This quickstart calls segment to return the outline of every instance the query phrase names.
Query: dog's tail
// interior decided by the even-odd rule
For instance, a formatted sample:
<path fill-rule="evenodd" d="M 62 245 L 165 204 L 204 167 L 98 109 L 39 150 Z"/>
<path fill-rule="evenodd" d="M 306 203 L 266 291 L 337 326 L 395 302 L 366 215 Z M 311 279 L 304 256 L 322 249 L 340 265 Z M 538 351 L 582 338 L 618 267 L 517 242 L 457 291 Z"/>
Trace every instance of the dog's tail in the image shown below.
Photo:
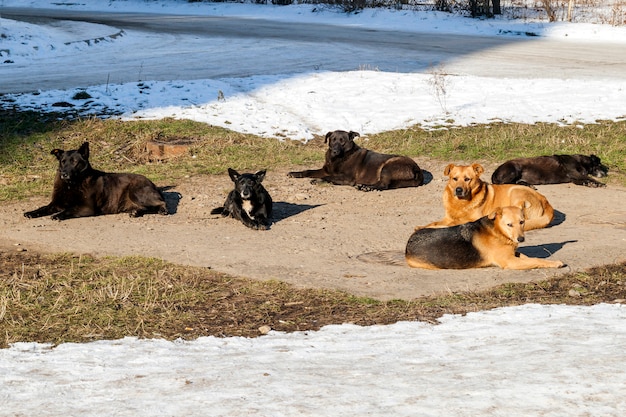
<path fill-rule="evenodd" d="M 356 258 L 363 262 L 399 266 L 407 266 L 404 253 L 401 251 L 380 251 L 378 252 L 369 252 L 362 254 L 358 255 Z"/>
<path fill-rule="evenodd" d="M 210 214 L 213 215 L 219 214 L 223 214 L 224 211 L 224 207 L 222 206 L 218 207 L 217 207 L 211 210 Z"/>

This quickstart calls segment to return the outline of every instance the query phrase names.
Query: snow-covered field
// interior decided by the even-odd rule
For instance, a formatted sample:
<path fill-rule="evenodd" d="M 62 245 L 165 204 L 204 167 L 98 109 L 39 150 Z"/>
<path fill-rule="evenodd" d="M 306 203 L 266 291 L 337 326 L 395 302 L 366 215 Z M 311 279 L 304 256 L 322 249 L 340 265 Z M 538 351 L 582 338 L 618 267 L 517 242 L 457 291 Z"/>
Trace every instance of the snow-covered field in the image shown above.
<path fill-rule="evenodd" d="M 21 343 L 0 351 L 0 370 L 2 374 L 0 415 L 7 416 L 286 416 L 473 416 L 545 416 L 564 417 L 583 416 L 622 417 L 626 399 L 623 394 L 626 383 L 626 308 L 622 305 L 605 305 L 589 307 L 528 305 L 458 316 L 444 316 L 439 325 L 405 322 L 384 326 L 360 327 L 352 325 L 328 326 L 317 332 L 297 333 L 272 333 L 256 339 L 206 337 L 192 342 L 126 339 L 85 344 L 66 344 L 53 348 L 41 344 Z"/>
<path fill-rule="evenodd" d="M 256 339 L 207 337 L 191 342 L 129 339 L 53 346 L 22 342 L 0 351 L 0 416 L 446 416 L 622 416 L 626 406 L 626 307 L 618 304 L 583 307 L 531 305 L 442 318 L 439 325 L 411 322 L 375 327 L 329 326 L 317 332 L 287 334 L 272 332 Z M 92 96 L 91 113 L 113 108 L 126 117 L 184 117 L 255 134 L 308 139 L 333 127 L 357 130 L 365 134 L 422 123 L 429 126 L 452 118 L 455 124 L 484 123 L 494 120 L 526 122 L 592 122 L 597 119 L 623 119 L 626 114 L 626 80 L 498 79 L 450 79 L 444 105 L 432 87 L 433 74 L 405 74 L 367 71 L 317 73 L 290 78 L 265 76 L 230 79 L 143 81 L 143 89 L 135 83 L 93 86 L 6 96 L 22 107 L 50 111 L 54 102 L 69 101 L 76 91 L 86 91 Z M 159 2 L 83 0 L 61 6 L 79 9 L 132 11 L 171 12 L 248 16 L 301 21 L 312 20 L 342 25 L 365 24 L 377 27 L 408 28 L 406 13 L 388 10 L 371 10 L 353 16 L 326 11 L 311 14 L 311 6 L 269 7 L 241 4 L 203 4 L 179 2 L 177 10 Z M 0 50 L 11 50 L 10 59 L 36 62 L 42 55 L 76 60 L 93 48 L 104 50 L 115 40 L 88 45 L 71 41 L 110 34 L 106 26 L 70 23 L 50 27 L 0 20 Z M 420 30 L 495 35 L 505 30 L 538 32 L 545 37 L 626 42 L 624 29 L 583 24 L 553 26 L 531 21 L 474 20 L 423 12 Z M 4 0 L 0 6 L 60 6 L 47 1 Z M 141 39 L 129 39 L 124 41 L 140 47 Z"/>
<path fill-rule="evenodd" d="M 125 118 L 186 118 L 261 136 L 307 140 L 337 128 L 358 131 L 363 135 L 420 124 L 426 127 L 479 124 L 496 121 L 517 122 L 593 123 L 597 120 L 622 120 L 626 115 L 626 77 L 608 79 L 600 73 L 592 79 L 528 78 L 521 69 L 519 78 L 495 78 L 447 75 L 445 67 L 410 73 L 385 72 L 366 67 L 346 72 L 316 71 L 298 74 L 268 74 L 237 78 L 156 81 L 140 77 L 142 82 L 110 83 L 77 87 L 69 90 L 47 90 L 24 94 L 6 94 L 0 101 L 26 109 L 69 110 L 55 105 L 68 102 L 77 115 L 115 113 Z M 168 3 L 115 0 L 107 7 L 96 1 L 81 1 L 79 6 L 61 6 L 71 9 L 166 12 L 171 13 L 250 17 L 290 21 L 312 21 L 321 23 L 437 33 L 520 37 L 527 33 L 536 33 L 542 38 L 569 41 L 626 43 L 626 28 L 584 23 L 550 25 L 541 21 L 480 20 L 433 12 L 415 12 L 372 9 L 352 16 L 326 8 L 313 13 L 311 5 L 281 7 L 226 3 Z M 148 50 L 154 41 L 153 37 L 130 31 L 112 41 L 107 35 L 118 33 L 118 29 L 83 23 L 65 22 L 54 27 L 46 27 L 0 19 L 0 32 L 7 35 L 0 40 L 0 50 L 12 51 L 5 57 L 17 64 L 27 62 L 50 69 L 59 66 L 54 57 L 65 63 L 87 59 L 91 51 L 98 50 L 97 62 L 113 63 L 120 54 L 119 43 L 132 51 Z M 225 44 L 232 59 L 251 65 L 250 44 L 236 40 L 209 43 L 190 35 L 163 42 L 162 48 L 180 49 L 182 45 L 216 50 L 215 54 L 223 53 Z M 292 60 L 295 53 L 305 56 L 309 51 L 274 47 L 266 51 L 278 61 Z M 11 64 L 0 64 L 0 81 L 4 70 L 11 75 Z M 73 99 L 77 92 L 88 92 L 90 99 Z M 24 1 L 4 0 L 5 7 L 20 5 Z M 84 39 L 103 39 L 99 42 L 87 44 Z M 47 1 L 29 3 L 45 6 Z M 253 48 L 264 48 L 259 41 Z"/>

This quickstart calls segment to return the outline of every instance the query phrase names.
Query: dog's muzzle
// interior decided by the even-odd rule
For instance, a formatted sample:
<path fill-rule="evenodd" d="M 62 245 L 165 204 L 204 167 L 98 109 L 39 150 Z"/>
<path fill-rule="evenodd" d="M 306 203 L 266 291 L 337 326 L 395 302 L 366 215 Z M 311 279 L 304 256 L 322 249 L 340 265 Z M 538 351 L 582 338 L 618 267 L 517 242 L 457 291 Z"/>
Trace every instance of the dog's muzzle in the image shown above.
<path fill-rule="evenodd" d="M 341 157 L 343 153 L 343 149 L 340 147 L 332 147 L 331 150 L 331 157 L 336 158 Z"/>
<path fill-rule="evenodd" d="M 468 194 L 463 187 L 456 187 L 454 191 L 455 196 L 462 199 L 466 197 Z"/>
<path fill-rule="evenodd" d="M 608 174 L 608 168 L 605 169 L 601 168 L 597 168 L 595 172 L 592 175 L 598 178 L 602 178 L 607 176 Z"/>

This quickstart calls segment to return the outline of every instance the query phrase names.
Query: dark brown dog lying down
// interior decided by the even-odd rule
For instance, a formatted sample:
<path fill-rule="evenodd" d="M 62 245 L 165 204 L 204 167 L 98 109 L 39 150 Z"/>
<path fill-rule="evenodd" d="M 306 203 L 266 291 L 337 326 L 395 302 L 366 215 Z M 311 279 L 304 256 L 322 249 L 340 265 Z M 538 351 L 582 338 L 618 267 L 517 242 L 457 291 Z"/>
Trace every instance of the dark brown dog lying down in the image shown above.
<path fill-rule="evenodd" d="M 405 252 L 405 257 L 409 266 L 430 269 L 462 269 L 495 266 L 508 269 L 558 268 L 563 266 L 563 262 L 528 257 L 516 251 L 519 243 L 524 241 L 524 209 L 517 207 L 498 207 L 494 212 L 475 221 L 454 226 L 441 228 L 423 228 L 415 231 L 408 240 Z"/>
<path fill-rule="evenodd" d="M 291 172 L 287 175 L 296 178 L 311 178 L 318 179 L 338 185 L 350 185 L 364 191 L 393 189 L 398 188 L 422 186 L 424 180 L 423 173 L 415 161 L 406 156 L 382 154 L 362 148 L 354 142 L 354 138 L 360 136 L 358 132 L 337 130 L 326 134 L 325 141 L 329 147 L 326 152 L 324 166 L 320 169 Z"/>
<path fill-rule="evenodd" d="M 87 141 L 77 150 L 68 150 L 54 149 L 50 152 L 58 159 L 59 164 L 53 187 L 52 200 L 49 204 L 32 211 L 23 214 L 28 218 L 35 218 L 50 215 L 53 220 L 58 220 L 107 214 L 128 213 L 133 217 L 137 217 L 147 213 L 168 214 L 165 201 L 162 194 L 152 182 L 144 176 L 136 174 L 124 173 L 107 173 L 92 168 L 89 162 L 89 145 Z"/>
<path fill-rule="evenodd" d="M 602 164 L 600 158 L 595 155 L 555 155 L 513 159 L 502 164 L 492 174 L 492 184 L 510 184 L 533 185 L 567 183 L 571 182 L 575 184 L 591 187 L 602 187 L 606 185 L 590 177 L 590 175 L 600 178 L 607 176 L 608 168 Z"/>

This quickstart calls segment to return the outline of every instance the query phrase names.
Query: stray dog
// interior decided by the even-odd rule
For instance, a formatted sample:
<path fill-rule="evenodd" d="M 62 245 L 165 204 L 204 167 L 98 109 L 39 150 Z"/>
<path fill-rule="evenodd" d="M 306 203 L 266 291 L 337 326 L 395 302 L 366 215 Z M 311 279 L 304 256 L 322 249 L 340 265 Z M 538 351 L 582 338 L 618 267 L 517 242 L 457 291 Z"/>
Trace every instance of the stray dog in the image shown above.
<path fill-rule="evenodd" d="M 457 225 L 474 221 L 493 212 L 499 207 L 513 206 L 520 207 L 526 206 L 525 213 L 526 217 L 525 230 L 531 230 L 545 227 L 552 221 L 554 214 L 553 208 L 544 196 L 531 188 L 526 186 L 509 184 L 493 185 L 481 180 L 480 176 L 484 171 L 482 165 L 476 163 L 469 166 L 458 166 L 450 163 L 443 172 L 449 179 L 443 194 L 443 203 L 445 211 L 445 217 L 440 221 L 431 223 L 425 227 L 441 227 Z"/>
<path fill-rule="evenodd" d="M 507 269 L 557 268 L 565 266 L 562 262 L 529 257 L 516 251 L 519 243 L 524 241 L 524 209 L 516 207 L 500 207 L 490 214 L 472 222 L 445 228 L 425 228 L 415 231 L 408 240 L 405 252 L 405 259 L 409 266 L 428 269 L 462 269 L 495 266 Z"/>
<path fill-rule="evenodd" d="M 155 184 L 143 175 L 126 173 L 107 173 L 92 168 L 89 161 L 89 143 L 85 142 L 76 150 L 68 150 L 54 149 L 50 152 L 58 159 L 59 164 L 53 187 L 52 200 L 49 204 L 32 211 L 25 212 L 24 216 L 28 218 L 35 218 L 51 215 L 53 220 L 62 220 L 74 218 L 110 214 L 129 213 L 131 217 L 139 217 L 148 213 L 168 214 L 164 197 Z"/>
<path fill-rule="evenodd" d="M 236 186 L 228 195 L 223 206 L 215 208 L 211 211 L 211 214 L 220 214 L 224 217 L 232 217 L 239 220 L 248 227 L 259 230 L 265 230 L 269 229 L 272 212 L 272 201 L 271 197 L 265 188 L 261 184 L 266 174 L 265 170 L 259 171 L 253 174 L 249 173 L 240 174 L 230 167 L 228 171 L 230 177 Z"/>
<path fill-rule="evenodd" d="M 492 184 L 509 184 L 532 185 L 567 183 L 571 182 L 577 185 L 582 185 L 590 187 L 605 187 L 606 185 L 590 177 L 590 175 L 600 178 L 605 177 L 609 168 L 602 164 L 600 158 L 595 155 L 576 155 L 557 155 L 515 159 L 505 162 L 496 169 L 492 176 Z"/>
<path fill-rule="evenodd" d="M 325 141 L 329 147 L 325 155 L 325 163 L 321 169 L 289 172 L 288 176 L 296 178 L 310 178 L 319 179 L 337 185 L 349 185 L 363 191 L 382 190 L 409 187 L 416 187 L 422 185 L 424 180 L 423 173 L 415 161 L 406 156 L 382 154 L 359 147 L 354 141 L 354 138 L 360 136 L 358 132 L 337 130 L 326 134 Z"/>

